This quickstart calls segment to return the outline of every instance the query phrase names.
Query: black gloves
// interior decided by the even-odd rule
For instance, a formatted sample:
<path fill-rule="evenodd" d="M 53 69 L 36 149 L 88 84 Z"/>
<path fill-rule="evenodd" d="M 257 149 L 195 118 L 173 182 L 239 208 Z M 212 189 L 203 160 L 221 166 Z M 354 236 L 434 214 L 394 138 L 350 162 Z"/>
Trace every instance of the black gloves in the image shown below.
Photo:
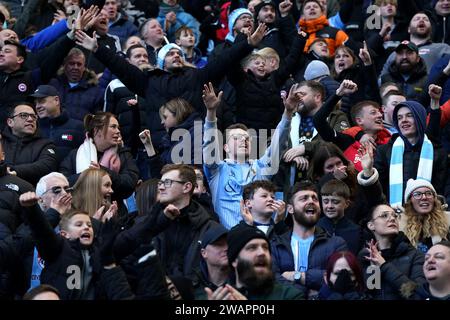
<path fill-rule="evenodd" d="M 355 282 L 351 279 L 351 275 L 349 271 L 347 269 L 343 269 L 341 270 L 340 270 L 334 284 L 333 285 L 330 281 L 330 288 L 335 291 L 339 293 L 344 294 L 355 290 Z"/>

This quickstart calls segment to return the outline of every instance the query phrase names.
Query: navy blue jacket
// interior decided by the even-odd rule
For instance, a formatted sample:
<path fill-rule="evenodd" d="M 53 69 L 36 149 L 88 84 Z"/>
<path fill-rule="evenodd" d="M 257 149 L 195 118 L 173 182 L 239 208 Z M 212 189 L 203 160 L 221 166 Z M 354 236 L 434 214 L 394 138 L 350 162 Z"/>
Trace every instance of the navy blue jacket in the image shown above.
<path fill-rule="evenodd" d="M 356 255 L 357 255 L 361 247 L 361 228 L 355 223 L 345 216 L 343 217 L 335 223 L 329 217 L 323 216 L 325 217 L 320 218 L 317 224 L 319 226 L 329 233 L 330 235 L 342 237 L 345 240 L 350 251 Z"/>
<path fill-rule="evenodd" d="M 121 43 L 125 43 L 126 40 L 131 36 L 138 35 L 138 28 L 129 20 L 127 15 L 122 12 L 119 12 L 118 15 L 120 15 L 118 20 L 113 22 L 109 27 L 108 33 L 115 36 L 119 37 Z"/>
<path fill-rule="evenodd" d="M 79 147 L 83 143 L 84 137 L 84 127 L 81 121 L 70 118 L 65 110 L 63 110 L 60 116 L 53 118 L 43 118 L 39 119 L 39 126 L 42 136 L 47 138 L 53 141 L 56 147 L 56 154 L 58 165 L 71 150 Z"/>
<path fill-rule="evenodd" d="M 308 258 L 308 267 L 305 280 L 306 286 L 294 284 L 306 294 L 307 289 L 311 289 L 319 291 L 324 282 L 323 277 L 328 257 L 334 252 L 339 251 L 347 250 L 347 246 L 343 238 L 335 236 L 331 236 L 324 230 L 316 225 L 314 239 L 311 245 Z M 280 275 L 286 271 L 295 271 L 294 257 L 291 248 L 291 242 L 292 230 L 279 236 L 275 236 L 271 241 L 271 247 L 273 270 L 276 276 L 276 280 L 282 283 L 295 285 Z"/>
<path fill-rule="evenodd" d="M 196 151 L 194 147 L 196 142 L 198 145 L 200 140 L 202 142 L 202 130 L 203 126 L 202 124 L 202 120 L 197 112 L 192 112 L 184 122 L 180 124 L 175 127 L 169 129 L 168 133 L 163 137 L 162 142 L 161 159 L 164 164 L 178 163 L 177 161 L 173 161 L 172 156 L 172 150 L 177 149 L 176 155 L 180 157 L 186 157 L 185 153 L 178 152 L 181 147 L 187 148 L 185 147 L 189 144 L 185 141 L 186 138 L 190 138 L 190 145 L 191 145 L 189 157 L 190 161 L 182 163 L 190 164 L 194 164 L 194 156 L 196 152 L 199 156 L 200 162 L 202 157 L 201 147 L 199 144 Z M 178 136 L 178 134 L 174 135 L 173 134 L 177 129 L 182 129 L 189 133 L 185 138 L 184 134 L 178 141 L 171 141 L 172 137 Z M 194 130 L 195 122 L 198 126 L 198 130 Z"/>
<path fill-rule="evenodd" d="M 91 72 L 87 71 L 79 83 L 75 87 L 71 88 L 65 75 L 61 74 L 57 77 L 51 80 L 49 84 L 53 86 L 58 90 L 61 100 L 61 104 L 65 106 L 66 110 L 71 118 L 83 121 L 84 116 L 89 113 L 94 113 L 102 109 L 104 90 L 97 85 L 98 82 L 95 75 Z"/>

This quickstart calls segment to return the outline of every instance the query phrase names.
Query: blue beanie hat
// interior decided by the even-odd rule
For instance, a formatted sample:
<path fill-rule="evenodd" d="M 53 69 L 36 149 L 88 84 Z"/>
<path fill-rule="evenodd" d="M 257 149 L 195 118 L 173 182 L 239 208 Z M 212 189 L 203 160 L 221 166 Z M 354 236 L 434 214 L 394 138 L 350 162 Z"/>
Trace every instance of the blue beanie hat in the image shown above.
<path fill-rule="evenodd" d="M 252 13 L 247 9 L 245 8 L 239 8 L 234 10 L 233 10 L 228 17 L 228 27 L 229 31 L 226 37 L 226 39 L 232 42 L 234 42 L 234 40 L 233 29 L 237 19 L 242 15 L 245 14 L 247 14 L 253 17 Z"/>
<path fill-rule="evenodd" d="M 312 60 L 308 65 L 305 70 L 304 75 L 305 80 L 312 80 L 325 75 L 330 75 L 330 71 L 328 66 L 323 62 L 319 60 Z"/>
<path fill-rule="evenodd" d="M 166 56 L 171 49 L 178 49 L 184 61 L 184 59 L 185 59 L 183 50 L 177 45 L 173 43 L 169 43 L 164 46 L 159 50 L 157 58 L 157 65 L 160 69 L 164 69 L 164 61 Z"/>
<path fill-rule="evenodd" d="M 421 104 L 415 101 L 408 101 L 410 100 L 399 103 L 395 107 L 393 113 L 393 120 L 395 128 L 396 128 L 401 136 L 402 136 L 399 126 L 397 118 L 398 111 L 401 107 L 405 107 L 409 108 L 412 112 L 419 137 L 420 141 L 423 137 L 425 133 L 426 127 L 426 119 L 427 113 L 425 107 Z"/>

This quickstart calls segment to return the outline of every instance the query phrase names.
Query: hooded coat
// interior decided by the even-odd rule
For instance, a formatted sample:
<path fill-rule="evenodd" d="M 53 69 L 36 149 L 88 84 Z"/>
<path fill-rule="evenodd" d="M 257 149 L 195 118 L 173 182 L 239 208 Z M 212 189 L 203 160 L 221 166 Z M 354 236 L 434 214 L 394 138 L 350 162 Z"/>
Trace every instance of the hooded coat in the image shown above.
<path fill-rule="evenodd" d="M 383 188 L 384 193 L 389 200 L 389 173 L 392 150 L 394 143 L 397 138 L 403 139 L 405 144 L 405 148 L 403 156 L 403 193 L 409 178 L 416 179 L 422 145 L 425 132 L 432 143 L 434 152 L 431 183 L 435 187 L 437 194 L 443 194 L 445 186 L 447 167 L 447 155 L 440 143 L 439 131 L 440 113 L 440 109 L 430 111 L 430 122 L 426 127 L 426 113 L 425 109 L 420 103 L 413 101 L 406 101 L 397 105 L 394 110 L 393 115 L 394 125 L 399 132 L 393 136 L 387 144 L 381 145 L 377 148 L 375 158 L 374 165 L 377 169 L 379 173 L 379 180 Z M 418 137 L 420 138 L 414 146 L 401 134 L 397 118 L 398 110 L 402 107 L 407 107 L 412 111 L 416 125 Z"/>

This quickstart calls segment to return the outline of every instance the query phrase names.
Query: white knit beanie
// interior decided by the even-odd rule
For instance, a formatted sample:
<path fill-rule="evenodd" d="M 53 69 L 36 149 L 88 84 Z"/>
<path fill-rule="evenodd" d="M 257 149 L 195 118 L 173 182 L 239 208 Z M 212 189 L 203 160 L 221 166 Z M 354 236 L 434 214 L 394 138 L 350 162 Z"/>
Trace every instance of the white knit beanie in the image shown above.
<path fill-rule="evenodd" d="M 168 43 L 170 44 L 167 44 L 160 49 L 157 56 L 157 65 L 160 69 L 164 69 L 164 61 L 166 56 L 171 49 L 178 49 L 184 61 L 184 59 L 185 59 L 183 50 L 177 45 L 173 43 Z"/>
<path fill-rule="evenodd" d="M 436 195 L 436 192 L 432 184 L 429 182 L 425 180 L 421 179 L 413 180 L 415 179 L 408 179 L 407 184 L 404 195 L 404 199 L 405 203 L 406 203 L 410 196 L 414 191 L 415 190 L 421 187 L 426 187 L 433 191 Z"/>

